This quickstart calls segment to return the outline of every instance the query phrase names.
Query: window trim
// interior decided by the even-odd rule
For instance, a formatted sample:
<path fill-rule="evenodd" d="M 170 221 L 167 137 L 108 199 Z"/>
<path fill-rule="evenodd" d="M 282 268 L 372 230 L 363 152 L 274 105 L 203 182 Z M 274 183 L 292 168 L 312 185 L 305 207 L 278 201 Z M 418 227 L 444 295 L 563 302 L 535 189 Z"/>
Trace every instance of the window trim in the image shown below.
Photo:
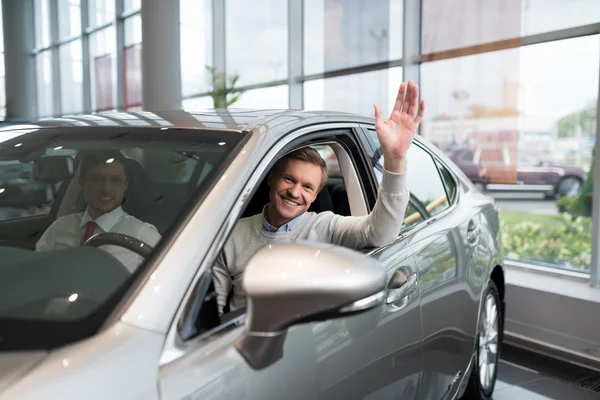
<path fill-rule="evenodd" d="M 449 206 L 453 205 L 456 202 L 458 194 L 458 184 L 455 178 L 450 170 L 444 165 L 441 162 L 438 158 L 434 157 L 434 162 L 438 170 L 438 172 L 442 180 L 443 185 L 445 189 L 447 198 L 448 198 Z M 450 178 L 455 185 L 455 189 L 452 197 L 450 199 L 449 193 L 449 189 L 446 181 L 441 170 L 441 168 L 448 172 Z"/>
<path fill-rule="evenodd" d="M 351 149 L 345 149 L 353 163 L 357 173 L 365 199 L 365 205 L 370 212 L 369 190 L 365 186 L 364 180 L 373 174 L 360 135 L 360 127 L 359 123 L 349 123 L 324 123 L 303 127 L 284 136 L 267 151 L 263 155 L 260 161 L 238 195 L 240 199 L 251 189 L 243 205 L 247 205 L 261 182 L 278 159 L 284 154 L 296 148 L 307 145 L 331 142 L 335 136 L 332 132 L 345 130 L 347 133 L 338 137 L 344 137 L 353 142 L 355 152 L 361 159 L 357 160 Z M 190 304 L 200 281 L 212 267 L 216 259 L 236 224 L 243 214 L 246 207 L 234 207 L 229 212 L 210 249 L 199 266 L 196 274 L 189 283 L 186 292 L 172 321 L 166 336 L 166 342 L 159 360 L 159 367 L 163 367 L 200 348 L 208 341 L 212 340 L 217 335 L 224 335 L 245 324 L 246 312 L 208 331 L 184 341 L 179 333 L 180 319 L 184 317 L 185 310 L 190 308 Z M 343 147 L 349 144 L 342 141 L 335 141 Z M 361 169 L 358 164 L 364 165 Z"/>

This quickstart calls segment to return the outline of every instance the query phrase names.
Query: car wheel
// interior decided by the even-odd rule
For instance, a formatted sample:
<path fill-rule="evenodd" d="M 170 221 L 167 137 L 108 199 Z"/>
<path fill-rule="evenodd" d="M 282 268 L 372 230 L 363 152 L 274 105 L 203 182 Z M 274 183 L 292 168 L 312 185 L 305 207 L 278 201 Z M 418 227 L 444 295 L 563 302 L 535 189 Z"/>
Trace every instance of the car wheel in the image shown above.
<path fill-rule="evenodd" d="M 494 389 L 497 377 L 497 369 L 499 360 L 502 334 L 502 309 L 498 290 L 493 281 L 490 281 L 483 298 L 483 303 L 480 311 L 477 341 L 476 361 L 473 367 L 468 385 L 464 395 L 462 398 L 468 400 L 484 400 L 491 399 Z"/>
<path fill-rule="evenodd" d="M 578 195 L 581 191 L 582 183 L 580 179 L 572 176 L 570 177 L 566 177 L 560 180 L 557 185 L 556 192 L 559 197 L 570 196 L 568 197 Z"/>

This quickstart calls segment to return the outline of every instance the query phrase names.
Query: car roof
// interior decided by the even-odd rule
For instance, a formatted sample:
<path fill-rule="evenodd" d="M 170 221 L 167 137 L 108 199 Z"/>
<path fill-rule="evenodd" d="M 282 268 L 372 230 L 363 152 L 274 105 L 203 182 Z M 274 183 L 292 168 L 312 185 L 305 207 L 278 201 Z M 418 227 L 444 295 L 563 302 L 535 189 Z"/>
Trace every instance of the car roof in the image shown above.
<path fill-rule="evenodd" d="M 176 128 L 242 131 L 281 132 L 304 126 L 321 123 L 328 123 L 345 122 L 374 124 L 374 119 L 350 113 L 330 111 L 287 110 L 261 109 L 209 109 L 187 110 L 162 111 L 106 112 L 91 114 L 67 115 L 55 118 L 48 118 L 26 123 L 29 126 L 33 125 L 37 127 L 100 126 L 108 127 L 112 126 L 129 127 L 171 127 Z"/>

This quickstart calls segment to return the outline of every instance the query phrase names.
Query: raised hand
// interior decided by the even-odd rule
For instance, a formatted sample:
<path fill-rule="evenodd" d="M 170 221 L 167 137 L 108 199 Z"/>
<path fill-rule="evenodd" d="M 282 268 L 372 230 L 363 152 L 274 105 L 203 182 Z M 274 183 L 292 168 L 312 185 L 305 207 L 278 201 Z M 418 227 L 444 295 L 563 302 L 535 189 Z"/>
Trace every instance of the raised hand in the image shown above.
<path fill-rule="evenodd" d="M 418 101 L 419 90 L 417 85 L 410 81 L 406 85 L 403 81 L 400 86 L 394 107 L 387 121 L 383 120 L 381 108 L 376 103 L 374 106 L 375 110 L 376 130 L 378 138 L 383 150 L 384 162 L 384 168 L 390 172 L 399 173 L 403 172 L 406 168 L 406 155 L 423 116 L 425 108 L 425 104 L 424 100 Z"/>

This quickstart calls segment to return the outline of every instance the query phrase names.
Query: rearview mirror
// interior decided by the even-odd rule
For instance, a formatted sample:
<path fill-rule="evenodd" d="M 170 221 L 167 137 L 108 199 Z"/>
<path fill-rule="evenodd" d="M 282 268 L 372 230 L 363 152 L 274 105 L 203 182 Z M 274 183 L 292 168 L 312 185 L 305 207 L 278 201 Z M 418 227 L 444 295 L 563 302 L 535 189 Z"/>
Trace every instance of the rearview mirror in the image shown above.
<path fill-rule="evenodd" d="M 265 246 L 250 259 L 244 273 L 243 286 L 247 300 L 246 331 L 235 347 L 253 369 L 262 369 L 271 365 L 282 357 L 287 328 L 293 325 L 342 317 L 367 311 L 383 303 L 385 295 L 386 273 L 377 261 L 356 251 L 322 243 L 274 243 Z"/>

